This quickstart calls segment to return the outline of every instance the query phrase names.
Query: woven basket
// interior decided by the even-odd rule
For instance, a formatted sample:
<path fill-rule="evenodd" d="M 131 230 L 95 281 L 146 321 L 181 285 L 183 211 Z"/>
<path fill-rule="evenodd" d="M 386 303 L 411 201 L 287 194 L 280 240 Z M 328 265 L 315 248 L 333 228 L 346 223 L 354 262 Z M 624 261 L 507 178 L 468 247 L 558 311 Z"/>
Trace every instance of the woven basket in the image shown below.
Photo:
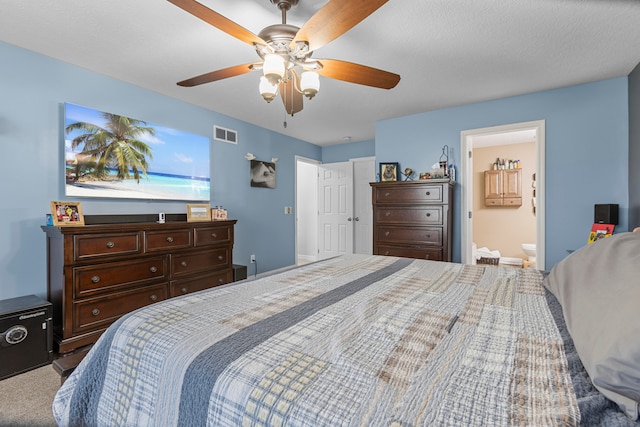
<path fill-rule="evenodd" d="M 477 264 L 494 265 L 499 265 L 499 262 L 500 258 L 498 257 L 482 257 L 477 260 Z"/>

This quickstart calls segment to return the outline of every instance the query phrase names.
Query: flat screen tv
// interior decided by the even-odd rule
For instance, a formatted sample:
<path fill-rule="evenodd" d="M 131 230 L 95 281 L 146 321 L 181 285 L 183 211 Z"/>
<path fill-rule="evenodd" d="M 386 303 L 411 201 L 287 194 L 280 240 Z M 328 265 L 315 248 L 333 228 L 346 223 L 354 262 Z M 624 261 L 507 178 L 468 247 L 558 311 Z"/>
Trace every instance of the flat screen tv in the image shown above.
<path fill-rule="evenodd" d="M 65 196 L 82 197 L 201 201 L 210 201 L 210 138 L 111 113 L 107 113 L 65 102 L 64 111 Z"/>

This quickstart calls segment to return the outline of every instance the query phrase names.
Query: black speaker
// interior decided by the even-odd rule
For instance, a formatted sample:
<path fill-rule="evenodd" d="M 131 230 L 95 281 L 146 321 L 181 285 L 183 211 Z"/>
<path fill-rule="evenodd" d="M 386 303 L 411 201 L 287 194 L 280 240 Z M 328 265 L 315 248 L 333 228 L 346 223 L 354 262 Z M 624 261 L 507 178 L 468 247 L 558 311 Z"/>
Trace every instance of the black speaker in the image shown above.
<path fill-rule="evenodd" d="M 595 204 L 594 207 L 594 223 L 610 224 L 617 225 L 618 223 L 618 204 Z"/>

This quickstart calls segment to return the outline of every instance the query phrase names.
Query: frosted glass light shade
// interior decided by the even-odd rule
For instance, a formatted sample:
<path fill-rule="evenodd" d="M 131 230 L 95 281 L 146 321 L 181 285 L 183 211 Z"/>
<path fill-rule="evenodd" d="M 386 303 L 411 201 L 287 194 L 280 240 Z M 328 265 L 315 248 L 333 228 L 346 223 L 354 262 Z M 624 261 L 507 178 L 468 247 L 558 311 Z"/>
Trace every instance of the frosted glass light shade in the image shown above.
<path fill-rule="evenodd" d="M 274 99 L 277 93 L 277 88 L 278 90 L 277 84 L 272 84 L 265 76 L 261 76 L 260 79 L 259 90 L 261 95 L 266 102 L 269 103 Z"/>
<path fill-rule="evenodd" d="M 282 56 L 275 54 L 269 54 L 265 56 L 263 66 L 263 74 L 269 81 L 272 85 L 276 85 L 280 81 L 284 75 L 285 71 L 285 66 L 284 59 Z"/>
<path fill-rule="evenodd" d="M 320 82 L 318 73 L 311 71 L 304 71 L 301 76 L 300 87 L 302 92 L 308 99 L 312 99 L 316 95 L 319 90 Z"/>

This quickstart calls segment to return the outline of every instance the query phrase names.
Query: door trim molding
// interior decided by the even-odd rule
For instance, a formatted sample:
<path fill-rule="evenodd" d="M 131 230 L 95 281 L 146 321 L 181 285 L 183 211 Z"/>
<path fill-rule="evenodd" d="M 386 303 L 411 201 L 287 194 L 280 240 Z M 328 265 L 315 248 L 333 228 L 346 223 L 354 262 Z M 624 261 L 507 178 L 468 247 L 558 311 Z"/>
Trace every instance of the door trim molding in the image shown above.
<path fill-rule="evenodd" d="M 294 158 L 294 204 L 295 208 L 294 213 L 294 263 L 297 264 L 300 260 L 307 261 L 303 256 L 299 260 L 298 245 L 298 233 L 299 235 L 298 226 L 298 216 L 300 211 L 298 208 L 298 196 L 297 198 L 299 181 L 298 172 L 298 163 L 301 162 L 310 164 L 318 166 L 322 163 L 321 161 L 305 157 L 299 155 L 295 155 Z M 317 177 L 314 185 L 317 187 Z M 317 210 L 317 199 L 316 201 L 316 212 Z M 317 253 L 316 258 L 317 260 Z"/>
<path fill-rule="evenodd" d="M 536 129 L 536 240 L 536 249 L 537 269 L 545 270 L 545 217 L 546 213 L 545 202 L 545 120 L 533 121 L 466 130 L 461 132 L 461 214 L 461 262 L 465 264 L 472 264 L 472 240 L 473 233 L 472 222 L 469 216 L 472 210 L 473 204 L 473 163 L 470 158 L 470 154 L 473 148 L 473 137 L 524 130 Z"/>

